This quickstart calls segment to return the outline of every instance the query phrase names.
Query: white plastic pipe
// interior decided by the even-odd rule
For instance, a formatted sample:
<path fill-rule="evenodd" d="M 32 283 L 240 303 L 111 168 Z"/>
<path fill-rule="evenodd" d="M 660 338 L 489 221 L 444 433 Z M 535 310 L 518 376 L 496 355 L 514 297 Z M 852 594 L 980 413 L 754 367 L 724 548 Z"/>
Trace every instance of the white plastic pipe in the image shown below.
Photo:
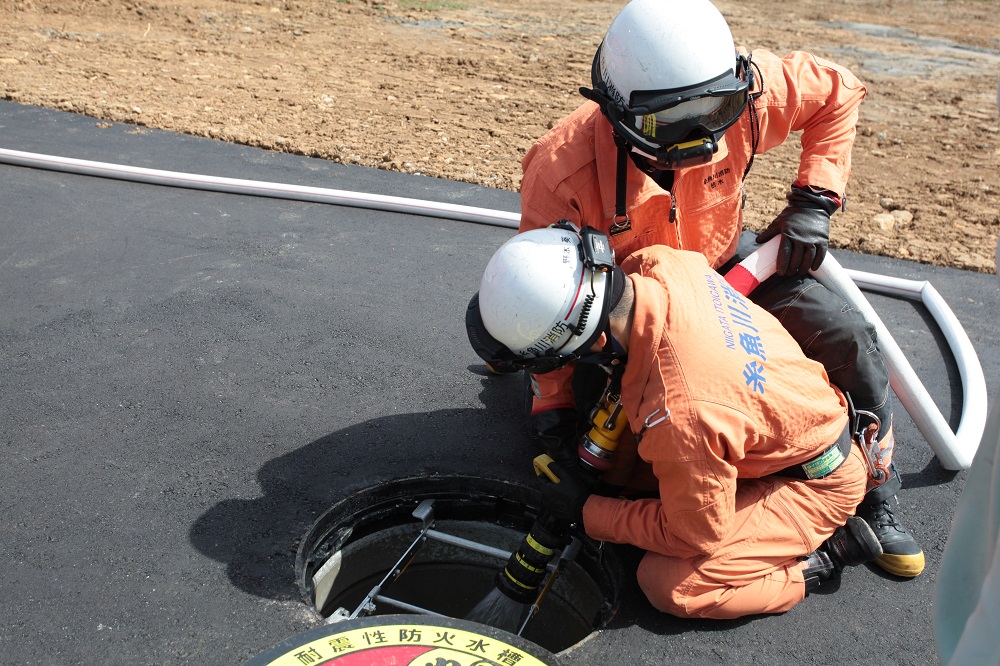
<path fill-rule="evenodd" d="M 928 282 L 913 281 L 844 269 L 829 252 L 822 265 L 813 274 L 816 279 L 842 296 L 862 313 L 876 329 L 879 347 L 890 373 L 890 384 L 904 407 L 944 467 L 951 470 L 965 470 L 971 465 L 985 427 L 987 408 L 987 392 L 985 378 L 976 352 L 960 323 L 936 289 Z M 921 300 L 943 333 L 956 360 L 963 388 L 962 414 L 958 428 L 953 432 L 884 324 L 860 290 L 859 285 L 881 293 Z M 744 273 L 737 278 L 748 285 L 750 290 L 775 272 L 779 236 L 767 243 L 741 263 Z"/>
<path fill-rule="evenodd" d="M 0 148 L 0 163 L 165 186 L 320 203 L 332 204 L 412 214 L 486 224 L 518 229 L 520 214 L 476 207 L 322 188 L 175 172 L 46 155 Z"/>
<path fill-rule="evenodd" d="M 891 386 L 944 467 L 951 470 L 966 469 L 970 466 L 985 426 L 986 410 L 986 384 L 978 357 L 962 327 L 944 301 L 929 283 L 908 281 L 866 273 L 847 271 L 830 254 L 815 275 L 818 280 L 839 292 L 875 326 L 883 355 L 889 368 Z M 475 207 L 339 190 L 166 171 L 33 153 L 0 148 L 0 163 L 158 185 L 349 206 L 457 220 L 518 229 L 520 214 Z M 852 279 L 872 289 L 921 299 L 943 331 L 959 366 L 964 396 L 961 421 L 956 433 L 952 431 L 889 332 Z M 746 288 L 751 289 L 776 271 L 777 237 L 741 263 Z"/>

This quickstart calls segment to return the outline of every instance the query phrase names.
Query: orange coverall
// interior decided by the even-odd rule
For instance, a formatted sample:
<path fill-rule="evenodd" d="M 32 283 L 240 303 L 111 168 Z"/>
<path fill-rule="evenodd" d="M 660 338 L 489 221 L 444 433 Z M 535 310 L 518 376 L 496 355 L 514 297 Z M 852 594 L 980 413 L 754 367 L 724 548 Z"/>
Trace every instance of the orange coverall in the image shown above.
<path fill-rule="evenodd" d="M 626 206 L 632 229 L 609 238 L 618 258 L 622 258 L 643 247 L 657 244 L 700 252 L 715 269 L 733 256 L 742 227 L 743 175 L 753 152 L 751 116 L 746 112 L 723 136 L 725 154 L 714 163 L 676 171 L 672 190 L 667 192 L 628 161 Z M 801 130 L 802 153 L 797 182 L 842 194 L 850 173 L 850 159 L 859 107 L 866 92 L 860 81 L 844 68 L 806 53 L 794 52 L 782 59 L 765 50 L 754 50 L 751 59 L 761 72 L 753 91 L 765 91 L 756 102 L 760 132 L 756 153 L 762 153 L 783 143 L 793 131 Z M 546 227 L 563 218 L 610 234 L 615 212 L 617 148 L 611 127 L 594 102 L 585 103 L 534 144 L 522 160 L 521 211 L 520 231 Z M 537 391 L 532 411 L 574 406 L 571 388 L 572 367 L 537 377 Z"/>
<path fill-rule="evenodd" d="M 806 596 L 800 558 L 812 552 L 854 513 L 865 492 L 867 473 L 860 450 L 855 444 L 848 459 L 828 477 L 805 481 L 771 474 L 816 457 L 839 439 L 848 422 L 846 400 L 829 382 L 821 365 L 806 358 L 797 344 L 776 319 L 731 288 L 700 254 L 656 246 L 637 251 L 621 263 L 635 286 L 635 311 L 620 399 L 633 432 L 637 434 L 640 465 L 649 465 L 658 482 L 659 498 L 632 500 L 591 495 L 583 510 L 585 532 L 594 539 L 635 545 L 647 551 L 638 569 L 638 583 L 656 608 L 680 616 L 727 618 L 786 611 Z M 643 429 L 661 415 L 665 421 Z"/>

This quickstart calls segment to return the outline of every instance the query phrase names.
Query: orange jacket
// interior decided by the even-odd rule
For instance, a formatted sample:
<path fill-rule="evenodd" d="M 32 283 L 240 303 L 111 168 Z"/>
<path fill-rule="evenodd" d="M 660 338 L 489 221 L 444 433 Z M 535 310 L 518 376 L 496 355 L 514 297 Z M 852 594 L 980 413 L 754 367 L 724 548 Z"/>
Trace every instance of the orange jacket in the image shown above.
<path fill-rule="evenodd" d="M 794 52 L 782 59 L 762 49 L 752 52 L 752 61 L 760 71 L 753 91 L 764 90 L 755 103 L 759 120 L 758 154 L 782 144 L 791 132 L 801 130 L 802 149 L 796 182 L 843 194 L 848 179 L 859 108 L 866 91 L 860 81 L 844 68 L 806 53 Z M 752 154 L 751 117 L 748 110 L 724 135 L 725 154 L 714 163 L 677 171 L 672 193 L 664 190 L 628 160 L 626 204 L 632 230 L 611 237 L 611 244 L 620 259 L 644 247 L 659 244 L 702 253 L 715 269 L 733 256 L 742 226 L 743 176 Z M 559 123 L 530 149 L 522 160 L 521 211 L 520 231 L 545 227 L 562 218 L 609 233 L 615 212 L 617 148 L 611 127 L 595 104 L 589 101 Z M 572 369 L 538 377 L 541 395 L 534 401 L 534 411 L 574 405 L 568 384 Z"/>
<path fill-rule="evenodd" d="M 622 403 L 632 431 L 640 435 L 638 453 L 658 479 L 660 498 L 634 501 L 594 496 L 585 505 L 584 522 L 587 533 L 597 539 L 630 544 L 669 556 L 690 557 L 712 553 L 733 526 L 737 478 L 759 478 L 815 457 L 836 441 L 847 425 L 846 399 L 830 384 L 821 365 L 806 358 L 796 342 L 775 318 L 732 289 L 701 255 L 656 245 L 629 256 L 621 265 L 635 286 L 636 304 L 626 366 L 622 381 Z M 668 419 L 643 431 L 643 424 L 662 416 Z"/>

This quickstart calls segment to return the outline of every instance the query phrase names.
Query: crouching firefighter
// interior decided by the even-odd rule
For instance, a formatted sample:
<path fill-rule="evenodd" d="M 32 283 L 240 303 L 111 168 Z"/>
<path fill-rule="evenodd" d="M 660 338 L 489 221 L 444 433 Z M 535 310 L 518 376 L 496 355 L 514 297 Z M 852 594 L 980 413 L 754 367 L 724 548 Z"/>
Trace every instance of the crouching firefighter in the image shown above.
<path fill-rule="evenodd" d="M 608 473 L 627 492 L 610 497 L 599 493 L 563 450 L 558 483 L 545 484 L 543 507 L 597 540 L 634 545 L 646 551 L 637 570 L 638 584 L 655 608 L 682 617 L 734 618 L 754 614 L 783 612 L 838 578 L 844 568 L 876 560 L 883 552 L 869 524 L 854 515 L 870 479 L 865 454 L 850 433 L 847 398 L 831 385 L 821 365 L 808 359 L 776 319 L 731 288 L 700 254 L 656 245 L 641 249 L 616 266 L 606 235 L 594 229 L 563 223 L 522 233 L 504 243 L 491 258 L 466 315 L 471 346 L 491 367 L 547 373 L 569 364 L 596 369 L 619 395 L 629 430 Z"/>

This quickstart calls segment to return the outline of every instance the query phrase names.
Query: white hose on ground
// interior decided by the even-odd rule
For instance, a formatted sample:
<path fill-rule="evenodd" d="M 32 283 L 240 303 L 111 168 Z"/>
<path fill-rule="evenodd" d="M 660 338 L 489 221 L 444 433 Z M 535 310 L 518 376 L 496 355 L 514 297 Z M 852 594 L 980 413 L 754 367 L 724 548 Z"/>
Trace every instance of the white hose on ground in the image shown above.
<path fill-rule="evenodd" d="M 829 253 L 822 266 L 814 274 L 819 281 L 842 294 L 876 327 L 880 347 L 889 369 L 892 388 L 944 467 L 953 470 L 967 469 L 971 464 L 985 426 L 986 412 L 986 384 L 976 352 L 956 317 L 934 288 L 927 282 L 917 282 L 843 269 Z M 157 185 L 357 207 L 463 221 L 518 229 L 520 214 L 475 207 L 322 188 L 174 172 L 33 153 L 0 148 L 0 163 Z M 921 299 L 943 331 L 958 365 L 963 385 L 963 406 L 960 424 L 956 432 L 952 431 L 889 332 L 857 286 L 856 282 L 875 291 Z M 740 264 L 759 282 L 774 273 L 778 237 Z"/>
<path fill-rule="evenodd" d="M 274 198 L 357 207 L 480 223 L 518 229 L 520 214 L 476 207 L 322 188 L 175 172 L 39 154 L 0 148 L 0 163 L 157 185 Z"/>

